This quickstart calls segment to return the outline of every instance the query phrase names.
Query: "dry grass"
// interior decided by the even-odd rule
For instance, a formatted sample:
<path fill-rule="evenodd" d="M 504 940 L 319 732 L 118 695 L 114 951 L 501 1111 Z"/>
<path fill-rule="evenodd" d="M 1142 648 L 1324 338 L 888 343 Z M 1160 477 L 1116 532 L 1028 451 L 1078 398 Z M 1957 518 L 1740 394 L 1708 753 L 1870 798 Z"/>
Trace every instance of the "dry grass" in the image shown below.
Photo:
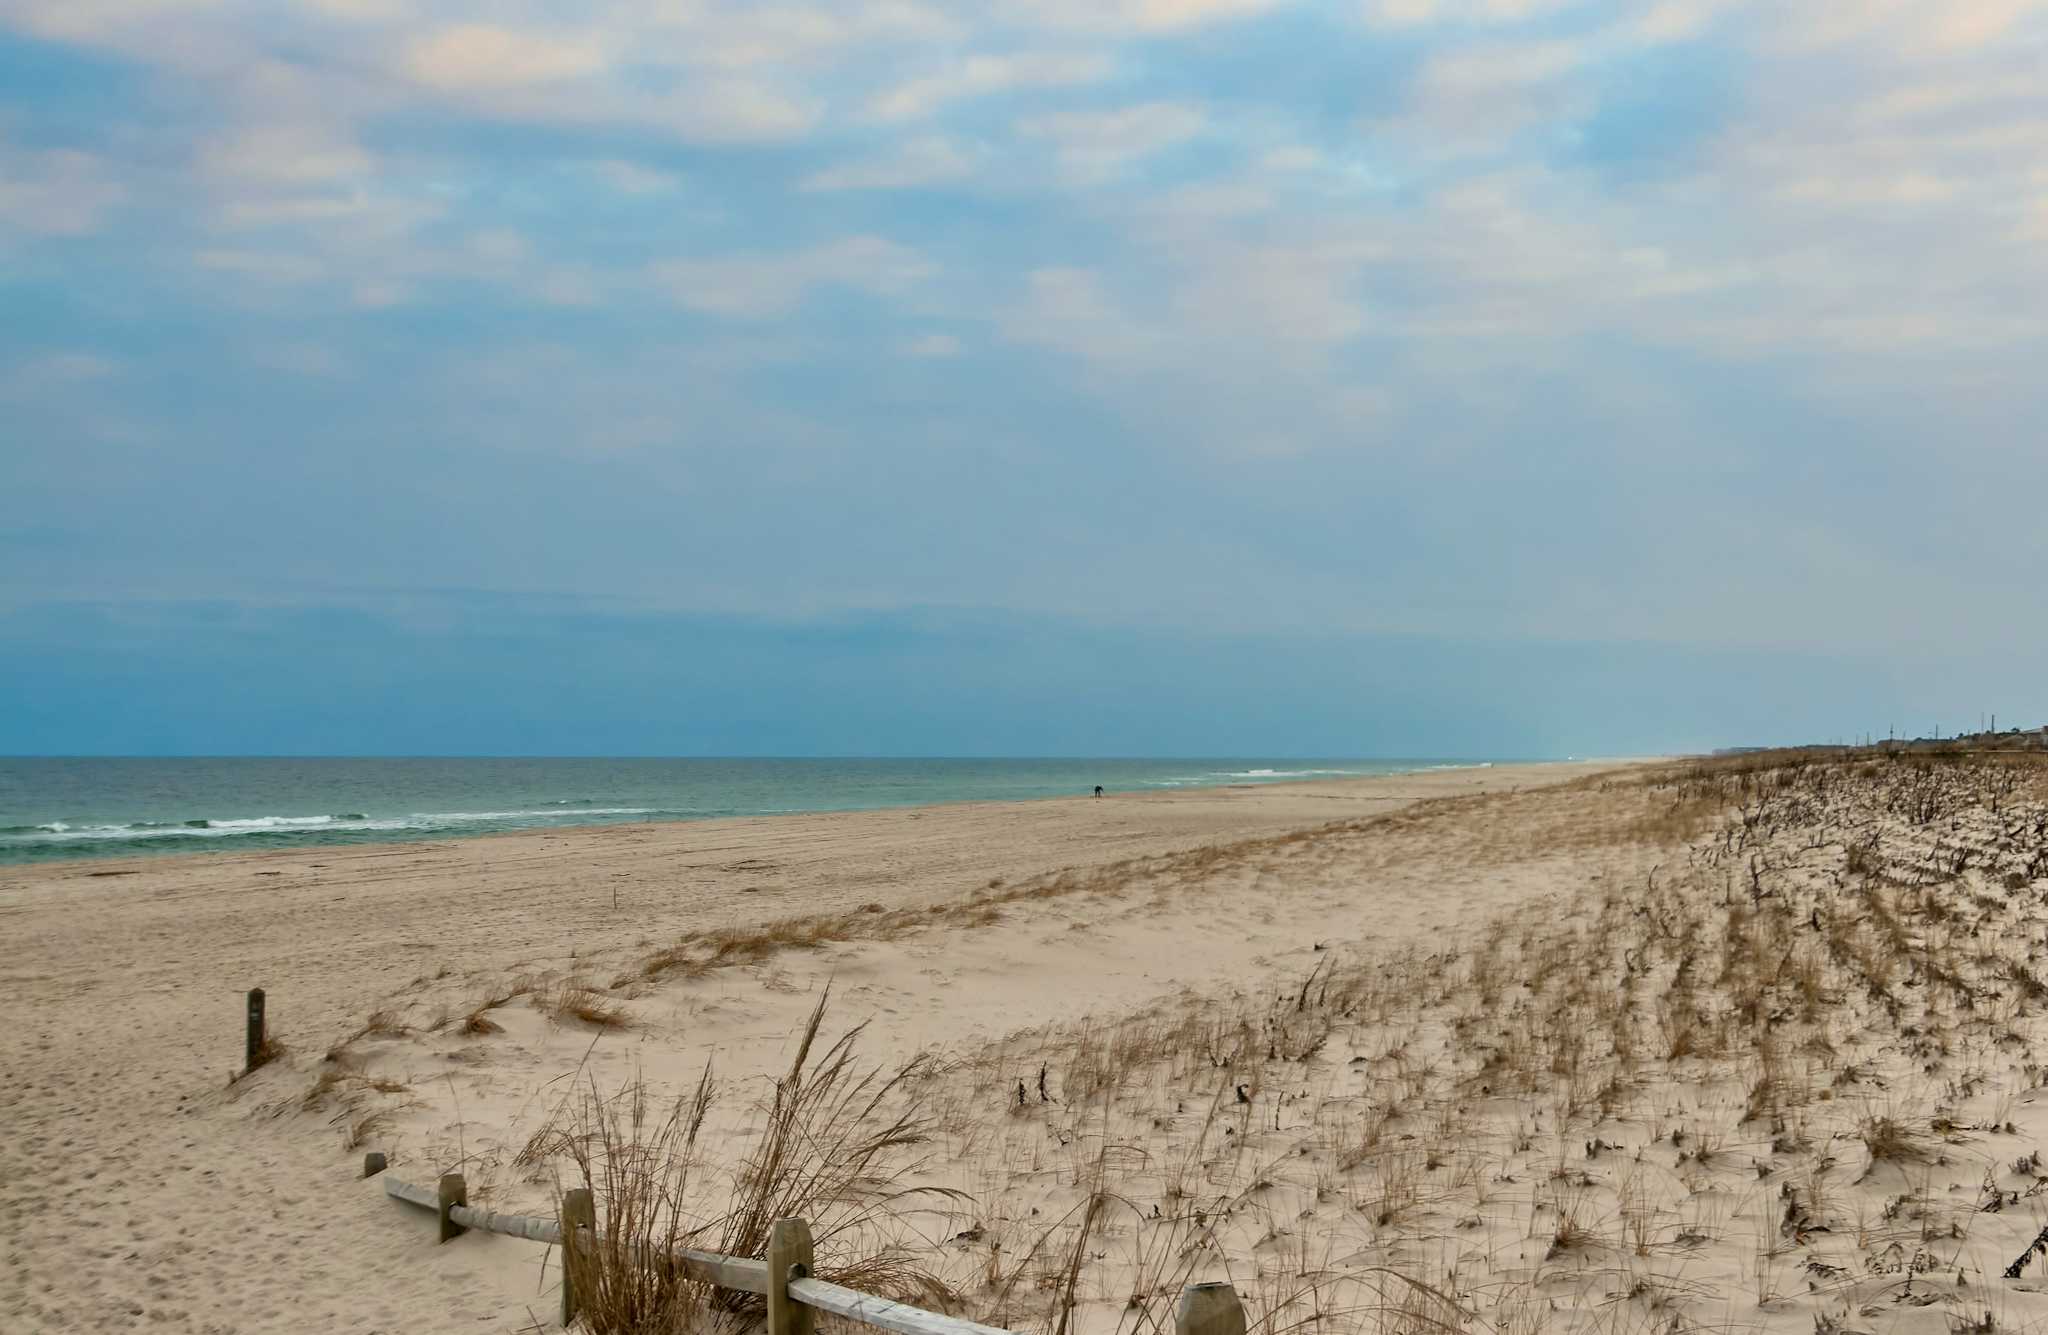
<path fill-rule="evenodd" d="M 549 990 L 535 994 L 537 1006 L 556 1023 L 576 1022 L 601 1030 L 617 1030 L 630 1027 L 632 1021 L 624 1002 L 604 994 L 586 982 L 570 979 Z M 479 1012 L 471 1016 L 472 1021 L 481 1017 Z"/>
<path fill-rule="evenodd" d="M 1490 840 L 1461 875 L 1517 859 L 1578 859 L 1600 882 L 1482 921 L 1424 950 L 1330 948 L 1290 974 L 1033 1032 L 889 1073 L 857 1070 L 851 1034 L 824 1044 L 814 1011 L 731 1180 L 687 1167 L 704 1113 L 594 1090 L 528 1162 L 566 1154 L 601 1199 L 614 1192 L 635 1235 L 757 1256 L 778 1213 L 810 1217 L 824 1266 L 855 1284 L 1021 1328 L 1162 1335 L 1183 1283 L 1227 1272 L 1249 1301 L 1253 1328 L 1279 1332 L 1696 1331 L 1887 1302 L 1900 1285 L 1888 1247 L 1941 1249 L 1944 1275 L 1915 1271 L 1915 1291 L 1962 1310 L 1960 1240 L 2022 1223 L 2013 1207 L 2039 1176 L 1983 1184 L 1985 1154 L 2007 1172 L 2019 1150 L 1970 1148 L 2014 1117 L 2011 1091 L 2037 1086 L 2048 913 L 2033 887 L 2048 876 L 2048 811 L 2028 804 L 2028 772 L 1939 757 L 1805 752 L 1676 766 L 1527 799 L 1463 799 L 1393 818 L 981 889 L 950 905 L 793 918 L 754 929 L 693 934 L 650 956 L 631 981 L 761 962 L 785 952 L 962 927 L 1027 901 L 1237 873 L 1272 875 L 1352 841 L 1431 840 L 1438 820 L 1486 820 Z M 656 1276 L 621 1287 L 616 1321 L 701 1320 L 707 1296 Z"/>
<path fill-rule="evenodd" d="M 663 1259 L 684 1246 L 741 1256 L 762 1256 L 773 1220 L 798 1216 L 810 1221 L 820 1277 L 942 1310 L 957 1302 L 952 1291 L 907 1242 L 906 1222 L 922 1208 L 960 1198 L 956 1191 L 912 1184 L 929 1128 L 911 1086 L 920 1063 L 886 1075 L 856 1063 L 857 1028 L 818 1048 L 829 997 L 821 994 L 787 1073 L 779 1080 L 738 1172 L 725 1184 L 703 1164 L 699 1140 L 717 1094 L 708 1066 L 691 1094 L 662 1106 L 639 1081 L 609 1098 L 592 1083 L 521 1152 L 528 1162 L 564 1155 L 594 1199 L 601 1242 L 574 1257 L 576 1281 L 586 1300 L 586 1322 L 595 1333 L 659 1332 L 692 1328 L 712 1312 L 750 1313 L 762 1304 L 756 1296 L 706 1288 Z"/>

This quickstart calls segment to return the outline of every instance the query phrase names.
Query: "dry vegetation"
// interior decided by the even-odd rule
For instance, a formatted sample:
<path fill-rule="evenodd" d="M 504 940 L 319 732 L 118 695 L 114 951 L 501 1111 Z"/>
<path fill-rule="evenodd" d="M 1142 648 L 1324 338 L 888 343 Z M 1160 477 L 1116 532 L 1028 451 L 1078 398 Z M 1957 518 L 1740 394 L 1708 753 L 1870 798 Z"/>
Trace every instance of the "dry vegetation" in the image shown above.
<path fill-rule="evenodd" d="M 803 1217 L 811 1224 L 821 1278 L 935 1308 L 955 1305 L 955 1294 L 907 1242 L 906 1221 L 959 1193 L 904 1182 L 922 1166 L 915 1156 L 930 1140 L 931 1125 L 912 1089 L 924 1067 L 923 1057 L 891 1073 L 861 1067 L 854 1057 L 858 1028 L 817 1050 L 828 998 L 820 996 L 787 1073 L 777 1083 L 736 1172 L 728 1173 L 701 1141 L 719 1091 L 707 1066 L 691 1093 L 663 1104 L 639 1081 L 609 1097 L 591 1081 L 580 1086 L 521 1150 L 517 1162 L 529 1166 L 561 1162 L 572 1166 L 571 1182 L 592 1190 L 597 1212 L 596 1244 L 575 1257 L 586 1326 L 602 1335 L 629 1335 L 698 1327 L 715 1315 L 748 1317 L 759 1312 L 761 1299 L 694 1281 L 673 1258 L 685 1248 L 747 1258 L 765 1254 L 771 1224 L 778 1218 Z"/>
<path fill-rule="evenodd" d="M 634 1263 L 630 1244 L 687 1245 L 757 1256 L 776 1214 L 808 1215 L 828 1274 L 1014 1328 L 1144 1335 L 1165 1328 L 1185 1282 L 1231 1278 L 1265 1335 L 1311 1329 L 1405 1332 L 1985 1331 L 2040 1321 L 2048 1195 L 2031 1104 L 2048 1075 L 2039 1057 L 2048 989 L 2048 796 L 2033 762 L 1985 756 L 1784 753 L 1681 765 L 1578 787 L 1581 819 L 1553 827 L 1544 848 L 1500 846 L 1494 857 L 1584 857 L 1585 888 L 1478 923 L 1427 952 L 1335 943 L 1297 976 L 1011 1037 L 980 1051 L 926 1054 L 887 1076 L 858 1069 L 850 1033 L 811 1061 L 823 1004 L 743 1151 L 702 1140 L 714 1083 L 659 1108 L 639 1086 L 609 1097 L 586 1082 L 527 1145 L 516 1166 L 590 1184 L 613 1237 L 601 1330 L 650 1330 L 703 1311 L 706 1296 Z M 1121 893 L 1440 820 L 1508 819 L 1514 798 L 1447 800 L 1401 816 L 985 890 L 951 904 L 810 918 L 682 938 L 618 981 L 620 992 L 816 944 L 973 926 L 1038 897 Z M 576 982 L 525 988 L 456 1015 L 466 1035 L 490 1034 L 489 1010 L 523 996 L 556 1020 L 625 1012 L 598 989 Z M 352 1086 L 343 1064 L 307 1100 L 317 1105 Z"/>

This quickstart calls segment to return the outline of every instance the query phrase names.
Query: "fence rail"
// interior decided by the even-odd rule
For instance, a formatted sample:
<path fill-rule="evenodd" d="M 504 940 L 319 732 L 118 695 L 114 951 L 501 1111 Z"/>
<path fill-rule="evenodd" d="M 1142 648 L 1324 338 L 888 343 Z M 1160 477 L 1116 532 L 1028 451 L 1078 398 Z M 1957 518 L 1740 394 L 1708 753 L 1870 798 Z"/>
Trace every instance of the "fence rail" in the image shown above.
<path fill-rule="evenodd" d="M 1009 1331 L 922 1309 L 812 1277 L 812 1240 L 806 1220 L 785 1218 L 772 1224 L 767 1257 L 756 1259 L 685 1249 L 667 1254 L 692 1278 L 722 1288 L 764 1296 L 768 1301 L 767 1335 L 810 1335 L 815 1312 L 823 1312 L 900 1335 L 1015 1335 Z M 569 1258 L 597 1236 L 591 1192 L 581 1188 L 564 1194 L 561 1219 L 497 1213 L 468 1205 L 463 1175 L 447 1174 L 432 1189 L 385 1176 L 382 1184 L 387 1197 L 437 1212 L 443 1242 L 471 1230 L 523 1238 L 564 1248 L 561 1321 L 567 1327 L 578 1311 Z M 1193 1284 L 1183 1291 L 1176 1313 L 1176 1335 L 1245 1335 L 1246 1324 L 1241 1302 L 1230 1284 Z M 365 1158 L 364 1176 L 382 1174 L 387 1162 L 382 1154 L 372 1153 Z"/>

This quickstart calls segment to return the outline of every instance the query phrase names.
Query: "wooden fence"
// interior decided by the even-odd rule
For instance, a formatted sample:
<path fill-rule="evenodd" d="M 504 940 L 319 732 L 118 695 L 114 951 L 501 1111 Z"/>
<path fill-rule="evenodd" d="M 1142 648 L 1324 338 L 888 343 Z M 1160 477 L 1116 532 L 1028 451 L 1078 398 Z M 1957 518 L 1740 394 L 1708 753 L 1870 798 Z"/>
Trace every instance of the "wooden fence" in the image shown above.
<path fill-rule="evenodd" d="M 686 1249 L 671 1255 L 689 1277 L 714 1286 L 762 1296 L 767 1299 L 767 1335 L 811 1335 L 816 1312 L 824 1312 L 901 1335 L 1014 1335 L 1008 1331 L 921 1309 L 812 1277 L 813 1245 L 808 1223 L 802 1219 L 779 1219 L 772 1224 L 765 1258 L 744 1258 Z M 567 1327 L 578 1312 L 572 1261 L 587 1235 L 595 1236 L 594 1202 L 588 1188 L 565 1192 L 559 1219 L 502 1214 L 469 1206 L 462 1174 L 447 1174 L 432 1189 L 384 1177 L 384 1190 L 389 1197 L 437 1212 L 443 1243 L 471 1229 L 529 1239 L 562 1247 L 561 1321 Z M 1188 1285 L 1176 1309 L 1176 1335 L 1246 1335 L 1246 1319 L 1239 1296 L 1227 1282 Z M 365 1177 L 384 1172 L 386 1156 L 372 1153 L 365 1158 Z"/>

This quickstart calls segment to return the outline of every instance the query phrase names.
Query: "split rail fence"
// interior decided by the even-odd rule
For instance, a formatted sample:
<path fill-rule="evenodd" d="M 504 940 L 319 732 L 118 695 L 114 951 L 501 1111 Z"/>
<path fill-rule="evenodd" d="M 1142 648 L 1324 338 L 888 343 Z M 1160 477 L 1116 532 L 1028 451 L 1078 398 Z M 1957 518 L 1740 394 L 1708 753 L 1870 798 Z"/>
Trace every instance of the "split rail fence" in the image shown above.
<path fill-rule="evenodd" d="M 767 1335 L 812 1335 L 816 1312 L 823 1312 L 901 1335 L 1014 1335 L 1009 1331 L 921 1309 L 813 1277 L 813 1240 L 806 1220 L 791 1218 L 773 1222 L 765 1258 L 745 1258 L 687 1249 L 670 1254 L 690 1278 L 721 1288 L 763 1296 L 767 1305 Z M 388 1197 L 437 1212 L 442 1243 L 472 1229 L 522 1238 L 562 1247 L 561 1321 L 567 1327 L 579 1310 L 573 1282 L 578 1251 L 596 1237 L 593 1194 L 586 1188 L 565 1192 L 559 1219 L 503 1214 L 469 1206 L 462 1174 L 446 1174 L 430 1189 L 385 1176 L 383 1186 Z M 1228 1283 L 1202 1283 L 1184 1288 L 1176 1312 L 1176 1335 L 1246 1335 L 1246 1317 L 1238 1295 Z M 384 1172 L 386 1156 L 373 1152 L 365 1158 L 365 1177 Z"/>

